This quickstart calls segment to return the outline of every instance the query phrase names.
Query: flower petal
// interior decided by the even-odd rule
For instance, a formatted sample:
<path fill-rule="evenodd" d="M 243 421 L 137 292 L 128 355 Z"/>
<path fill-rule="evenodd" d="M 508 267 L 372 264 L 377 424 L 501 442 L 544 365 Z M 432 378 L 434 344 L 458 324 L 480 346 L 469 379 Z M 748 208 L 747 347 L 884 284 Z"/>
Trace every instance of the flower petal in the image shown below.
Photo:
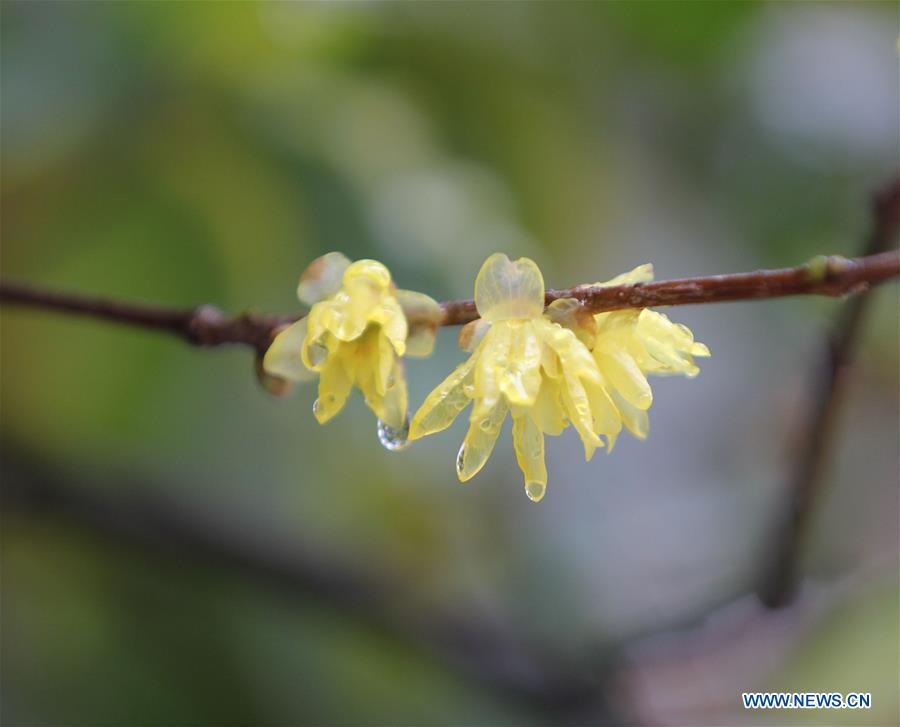
<path fill-rule="evenodd" d="M 406 352 L 408 329 L 407 321 L 402 309 L 397 300 L 392 297 L 386 297 L 380 309 L 376 311 L 375 315 L 370 316 L 370 320 L 380 323 L 385 334 L 398 355 L 403 356 Z"/>
<path fill-rule="evenodd" d="M 414 440 L 435 432 L 441 431 L 449 427 L 462 410 L 472 401 L 465 389 L 467 385 L 471 387 L 474 367 L 478 357 L 474 355 L 462 363 L 437 387 L 430 393 L 413 417 L 410 427 L 409 439 Z"/>
<path fill-rule="evenodd" d="M 483 413 L 493 408 L 501 396 L 500 383 L 500 377 L 508 365 L 512 333 L 509 322 L 501 322 L 491 326 L 489 330 L 473 355 L 477 358 L 474 374 L 474 396 L 476 403 L 475 408 L 480 408 Z"/>
<path fill-rule="evenodd" d="M 500 389 L 510 405 L 532 406 L 538 394 L 541 381 L 540 365 L 541 366 L 542 343 L 534 330 L 530 321 L 516 322 L 509 322 L 511 336 L 509 353 L 506 367 L 500 371 L 498 380 Z"/>
<path fill-rule="evenodd" d="M 566 427 L 567 423 L 562 401 L 559 380 L 544 376 L 542 380 L 539 393 L 531 412 L 532 417 L 539 428 L 545 433 L 556 436 L 562 433 Z"/>
<path fill-rule="evenodd" d="M 287 327 L 277 334 L 265 354 L 263 360 L 263 367 L 266 373 L 286 380 L 298 382 L 308 381 L 314 379 L 316 374 L 304 365 L 301 356 L 301 351 L 307 332 L 307 319 L 303 318 Z"/>
<path fill-rule="evenodd" d="M 538 501 L 543 497 L 547 482 L 547 474 L 544 456 L 544 441 L 542 432 L 535 423 L 527 410 L 513 415 L 513 440 L 517 461 L 524 477 L 526 493 L 534 501 Z"/>
<path fill-rule="evenodd" d="M 606 387 L 605 383 L 588 382 L 585 387 L 590 405 L 593 422 L 593 430 L 596 434 L 606 437 L 607 452 L 611 452 L 622 427 L 621 416 Z"/>
<path fill-rule="evenodd" d="M 374 357 L 375 386 L 379 394 L 383 395 L 387 389 L 397 358 L 393 347 L 387 335 L 382 331 L 377 331 L 375 335 L 376 340 Z"/>
<path fill-rule="evenodd" d="M 601 372 L 611 385 L 617 389 L 624 399 L 639 409 L 648 409 L 652 403 L 652 390 L 646 378 L 633 358 L 623 348 L 605 344 L 595 348 L 593 355 Z"/>
<path fill-rule="evenodd" d="M 443 316 L 443 312 L 439 304 L 431 297 L 421 293 L 401 289 L 396 291 L 396 296 L 408 325 L 408 334 L 406 340 L 406 355 L 410 356 L 423 357 L 429 356 L 433 350 L 438 326 Z"/>
<path fill-rule="evenodd" d="M 399 430 L 405 428 L 407 420 L 408 402 L 408 395 L 403 362 L 398 359 L 394 359 L 394 366 L 389 377 L 385 393 L 377 400 L 372 402 L 370 407 L 376 415 L 380 419 L 392 429 Z"/>
<path fill-rule="evenodd" d="M 463 326 L 460 331 L 458 338 L 458 343 L 461 349 L 468 352 L 472 352 L 480 344 L 491 325 L 488 321 L 479 318 Z"/>
<path fill-rule="evenodd" d="M 391 285 L 391 279 L 390 272 L 384 264 L 378 261 L 369 259 L 360 259 L 350 264 L 345 270 L 342 277 L 343 287 L 350 288 L 360 283 L 367 285 L 380 292 L 388 289 Z"/>
<path fill-rule="evenodd" d="M 584 386 L 578 376 L 564 370 L 564 384 L 561 388 L 562 398 L 567 417 L 581 437 L 585 451 L 585 459 L 590 460 L 595 450 L 604 445 L 595 432 L 591 404 Z"/>
<path fill-rule="evenodd" d="M 323 424 L 331 419 L 342 409 L 351 390 L 353 381 L 345 369 L 342 357 L 334 357 L 320 370 L 318 397 L 313 408 L 314 414 L 319 423 Z"/>
<path fill-rule="evenodd" d="M 614 390 L 611 394 L 612 400 L 619 412 L 625 426 L 633 435 L 642 440 L 648 436 L 649 430 L 649 419 L 648 412 L 632 405 Z"/>
<path fill-rule="evenodd" d="M 484 416 L 476 417 L 474 409 L 468 432 L 457 456 L 456 467 L 459 480 L 464 482 L 471 478 L 480 471 L 488 459 L 493 449 L 508 410 L 508 404 L 502 399 Z"/>
<path fill-rule="evenodd" d="M 311 306 L 336 294 L 340 288 L 344 273 L 351 262 L 346 256 L 339 252 L 331 252 L 316 259 L 309 265 L 301 276 L 297 290 L 298 298 L 304 303 Z"/>
<path fill-rule="evenodd" d="M 633 284 L 652 281 L 654 277 L 653 264 L 648 263 L 640 265 L 628 272 L 619 275 L 607 281 L 595 283 L 589 286 L 578 286 L 581 287 L 609 287 Z"/>
<path fill-rule="evenodd" d="M 528 258 L 520 258 L 513 263 L 505 254 L 495 253 L 486 260 L 477 277 L 475 284 L 475 298 L 476 306 L 481 317 L 490 322 L 509 319 L 538 317 L 543 313 L 545 288 L 542 275 L 536 264 Z"/>
<path fill-rule="evenodd" d="M 549 321 L 544 318 L 540 320 L 532 322 L 544 343 L 555 352 L 559 359 L 559 364 L 565 372 L 590 380 L 599 381 L 600 375 L 596 363 L 587 347 L 578 339 L 572 331 Z"/>

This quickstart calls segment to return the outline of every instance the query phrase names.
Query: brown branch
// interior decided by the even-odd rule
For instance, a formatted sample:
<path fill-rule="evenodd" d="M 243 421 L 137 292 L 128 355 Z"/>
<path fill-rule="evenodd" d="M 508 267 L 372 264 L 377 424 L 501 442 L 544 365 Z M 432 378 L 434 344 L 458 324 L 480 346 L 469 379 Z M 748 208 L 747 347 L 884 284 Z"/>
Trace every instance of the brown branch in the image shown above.
<path fill-rule="evenodd" d="M 807 295 L 841 296 L 859 292 L 877 284 L 900 277 L 900 253 L 893 251 L 856 258 L 820 257 L 797 267 L 607 287 L 580 286 L 570 289 L 546 291 L 546 304 L 560 298 L 575 297 L 592 313 L 633 308 L 686 305 Z M 298 319 L 300 315 L 263 315 L 248 311 L 232 318 L 213 306 L 205 305 L 191 309 L 172 309 L 122 301 L 49 291 L 24 285 L 2 282 L 0 286 L 0 302 L 80 315 L 172 333 L 195 345 L 208 346 L 244 344 L 264 353 L 278 328 Z M 439 325 L 461 325 L 477 319 L 477 312 L 472 299 L 442 302 L 443 316 Z"/>
<path fill-rule="evenodd" d="M 609 287 L 578 286 L 568 289 L 547 291 L 544 302 L 548 305 L 559 298 L 576 298 L 593 313 L 634 308 L 687 305 L 782 297 L 805 294 L 810 295 L 839 296 L 855 293 L 882 282 L 900 277 L 900 253 L 891 252 L 862 258 L 821 257 L 802 265 L 789 268 L 661 281 Z M 442 302 L 444 312 L 443 325 L 465 324 L 478 318 L 473 300 Z"/>
<path fill-rule="evenodd" d="M 771 607 L 785 606 L 792 600 L 802 548 L 813 509 L 822 487 L 827 456 L 834 433 L 844 390 L 861 330 L 872 298 L 867 295 L 860 295 L 847 302 L 840 312 L 825 342 L 818 373 L 812 377 L 811 406 L 801 430 L 805 433 L 785 493 L 786 502 L 781 505 L 771 541 L 773 546 L 764 563 L 758 592 L 762 602 Z M 896 180 L 875 197 L 872 232 L 864 245 L 866 256 L 885 256 L 884 251 L 894 246 L 900 222 L 900 180 Z"/>

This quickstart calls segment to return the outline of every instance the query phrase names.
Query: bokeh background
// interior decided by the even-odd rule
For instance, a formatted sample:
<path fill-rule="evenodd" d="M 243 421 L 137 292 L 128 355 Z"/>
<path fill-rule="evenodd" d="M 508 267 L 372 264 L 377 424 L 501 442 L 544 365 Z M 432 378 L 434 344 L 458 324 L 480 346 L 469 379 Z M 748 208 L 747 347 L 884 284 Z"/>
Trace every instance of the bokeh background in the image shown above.
<path fill-rule="evenodd" d="M 549 489 L 539 506 L 526 499 L 507 433 L 481 475 L 460 487 L 452 466 L 466 423 L 395 454 L 381 448 L 359 395 L 325 428 L 312 419 L 313 386 L 277 400 L 259 387 L 247 349 L 200 350 L 157 333 L 8 307 L 2 309 L 2 448 L 5 501 L 2 522 L 2 717 L 4 725 L 696 724 L 898 724 L 898 299 L 896 286 L 878 290 L 831 446 L 803 553 L 799 596 L 789 608 L 769 612 L 753 595 L 778 520 L 825 332 L 841 301 L 798 298 L 673 310 L 713 352 L 697 380 L 657 379 L 648 441 L 623 436 L 613 453 L 586 464 L 572 432 L 548 441 Z M 314 257 L 331 250 L 385 261 L 399 284 L 442 298 L 469 297 L 477 267 L 494 250 L 535 258 L 551 287 L 604 280 L 649 260 L 663 278 L 795 264 L 816 255 L 859 253 L 869 226 L 871 196 L 898 168 L 897 6 L 893 3 L 35 3 L 6 1 L 1 5 L 2 276 L 64 289 L 183 306 L 209 302 L 229 310 L 294 311 L 296 277 Z M 745 714 L 740 692 L 771 689 L 872 692 L 870 712 Z M 462 358 L 452 330 L 442 330 L 434 357 L 408 365 L 413 406 Z"/>

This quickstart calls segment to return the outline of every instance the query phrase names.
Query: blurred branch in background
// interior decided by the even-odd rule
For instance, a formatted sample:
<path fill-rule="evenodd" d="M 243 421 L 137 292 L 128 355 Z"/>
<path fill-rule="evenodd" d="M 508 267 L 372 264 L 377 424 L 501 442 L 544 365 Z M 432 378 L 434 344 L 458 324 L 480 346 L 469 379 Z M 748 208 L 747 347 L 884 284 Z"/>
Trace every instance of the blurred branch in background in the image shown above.
<path fill-rule="evenodd" d="M 579 286 L 570 289 L 546 291 L 546 304 L 561 298 L 577 298 L 592 312 L 651 307 L 684 305 L 774 298 L 801 294 L 839 296 L 860 292 L 876 284 L 900 277 L 900 252 L 888 252 L 851 259 L 821 256 L 805 264 L 789 268 L 605 287 Z M 13 283 L 1 283 L 0 302 L 84 315 L 110 321 L 173 333 L 196 345 L 246 344 L 264 354 L 278 328 L 297 319 L 297 315 L 261 315 L 249 311 L 231 319 L 212 305 L 180 310 L 49 291 Z M 473 300 L 442 302 L 443 317 L 439 325 L 461 325 L 479 318 Z"/>
<path fill-rule="evenodd" d="M 813 378 L 810 410 L 793 473 L 786 489 L 787 504 L 780 510 L 770 558 L 765 561 L 759 591 L 761 601 L 772 607 L 781 607 L 790 602 L 794 591 L 797 567 L 813 506 L 820 492 L 828 448 L 833 436 L 844 387 L 871 298 L 867 293 L 855 297 L 844 305 L 825 343 L 817 374 Z M 900 222 L 900 179 L 894 181 L 875 197 L 873 204 L 873 226 L 863 254 L 867 256 L 883 254 L 895 245 Z"/>
<path fill-rule="evenodd" d="M 180 562 L 225 571 L 294 599 L 313 599 L 351 619 L 387 634 L 434 659 L 472 683 L 527 706 L 555 720 L 590 715 L 595 723 L 606 711 L 596 670 L 589 671 L 526 644 L 502 624 L 442 613 L 424 613 L 409 606 L 402 583 L 384 573 L 374 576 L 344 565 L 309 549 L 286 549 L 264 540 L 237 536 L 223 526 L 176 503 L 162 498 L 110 497 L 77 483 L 65 484 L 60 474 L 49 470 L 3 446 L 4 482 L 0 493 L 5 511 L 58 520 L 101 540 L 121 545 L 148 559 Z M 127 487 L 121 490 L 134 493 L 141 488 Z"/>

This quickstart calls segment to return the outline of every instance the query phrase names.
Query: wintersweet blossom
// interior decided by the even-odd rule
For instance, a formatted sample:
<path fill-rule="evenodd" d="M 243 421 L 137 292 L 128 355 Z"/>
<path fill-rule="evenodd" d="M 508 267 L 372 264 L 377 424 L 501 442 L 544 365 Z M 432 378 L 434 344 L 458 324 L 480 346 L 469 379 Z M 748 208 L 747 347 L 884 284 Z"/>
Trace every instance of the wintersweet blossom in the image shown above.
<path fill-rule="evenodd" d="M 474 351 L 468 360 L 458 366 L 427 398 L 413 418 L 410 430 L 410 440 L 446 429 L 469 403 L 473 402 L 468 432 L 457 456 L 456 469 L 460 481 L 467 481 L 481 470 L 492 451 L 507 413 L 512 415 L 514 450 L 524 476 L 526 493 L 534 501 L 542 499 L 548 476 L 544 459 L 544 434 L 559 435 L 571 423 L 582 438 L 587 460 L 604 444 L 600 437 L 618 428 L 617 409 L 606 393 L 598 367 L 586 345 L 570 330 L 544 316 L 544 281 L 535 262 L 524 257 L 512 263 L 506 255 L 494 254 L 486 260 L 475 282 L 475 304 L 482 319 L 465 327 L 460 335 L 463 347 Z"/>
<path fill-rule="evenodd" d="M 566 317 L 576 332 L 588 345 L 602 375 L 609 394 L 616 405 L 624 425 L 632 434 L 641 439 L 646 438 L 649 428 L 648 410 L 654 398 L 646 375 L 684 375 L 691 378 L 700 373 L 693 357 L 709 357 L 710 351 L 703 343 L 695 342 L 692 332 L 684 325 L 671 322 L 666 315 L 649 309 L 630 309 L 598 313 L 587 317 L 583 315 Z M 611 280 L 588 287 L 605 287 L 650 282 L 653 278 L 652 264 L 644 264 Z M 556 301 L 554 305 L 572 307 L 569 301 Z"/>
<path fill-rule="evenodd" d="M 471 401 L 470 427 L 457 457 L 456 468 L 460 481 L 469 480 L 485 465 L 508 412 L 512 415 L 514 448 L 529 497 L 536 502 L 544 496 L 547 482 L 543 434 L 559 435 L 571 423 L 582 439 L 587 460 L 602 445 L 611 450 L 623 424 L 641 439 L 647 435 L 647 411 L 653 399 L 645 374 L 698 373 L 692 357 L 710 354 L 704 345 L 694 342 L 689 330 L 652 311 L 621 311 L 592 315 L 575 299 L 557 300 L 544 310 L 544 282 L 536 263 L 524 257 L 512 263 L 506 255 L 494 254 L 484 263 L 475 284 L 475 302 L 481 319 L 464 327 L 459 343 L 473 354 L 430 394 L 411 421 L 410 438 L 415 439 L 447 428 Z M 652 267 L 644 266 L 600 286 L 640 282 L 652 278 Z"/>
<path fill-rule="evenodd" d="M 407 388 L 402 357 L 406 355 L 428 355 L 432 349 L 439 308 L 436 302 L 422 294 L 397 290 L 386 267 L 375 260 L 351 261 L 340 253 L 333 252 L 316 259 L 301 276 L 297 297 L 311 307 L 308 315 L 280 332 L 264 355 L 263 366 L 266 373 L 292 381 L 304 381 L 319 376 L 318 398 L 312 410 L 320 423 L 327 422 L 341 411 L 354 385 L 363 393 L 367 405 L 384 425 L 395 432 L 403 432 L 407 424 Z M 425 323 L 410 334 L 404 307 L 416 307 Z"/>

